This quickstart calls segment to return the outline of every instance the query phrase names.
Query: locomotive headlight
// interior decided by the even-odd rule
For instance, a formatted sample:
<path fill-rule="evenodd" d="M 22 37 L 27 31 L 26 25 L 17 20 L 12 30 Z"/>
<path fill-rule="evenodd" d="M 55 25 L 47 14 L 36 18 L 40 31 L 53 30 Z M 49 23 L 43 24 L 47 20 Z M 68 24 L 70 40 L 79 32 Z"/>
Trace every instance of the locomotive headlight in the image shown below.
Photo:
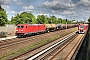
<path fill-rule="evenodd" d="M 21 31 L 23 31 L 22 29 Z"/>
<path fill-rule="evenodd" d="M 16 31 L 18 31 L 17 29 Z"/>

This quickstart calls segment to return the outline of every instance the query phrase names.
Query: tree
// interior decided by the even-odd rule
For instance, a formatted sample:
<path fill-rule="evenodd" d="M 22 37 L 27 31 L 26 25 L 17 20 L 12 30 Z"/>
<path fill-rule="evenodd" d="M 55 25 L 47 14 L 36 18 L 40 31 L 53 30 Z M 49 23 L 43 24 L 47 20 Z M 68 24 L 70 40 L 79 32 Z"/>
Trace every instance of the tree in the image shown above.
<path fill-rule="evenodd" d="M 0 6 L 0 26 L 5 26 L 6 23 L 7 25 L 8 20 L 7 19 L 7 15 L 5 10 Z"/>
<path fill-rule="evenodd" d="M 12 24 L 16 24 L 16 25 L 21 23 L 22 24 L 27 23 L 31 24 L 35 24 L 36 23 L 36 19 L 34 15 L 32 13 L 22 12 L 21 14 L 17 14 L 16 16 L 11 18 L 11 20 Z"/>
<path fill-rule="evenodd" d="M 62 23 L 62 18 L 58 18 L 57 23 L 58 24 Z"/>
<path fill-rule="evenodd" d="M 57 22 L 57 18 L 55 16 L 51 16 L 50 19 L 51 19 L 51 23 L 56 24 Z"/>
<path fill-rule="evenodd" d="M 48 22 L 46 21 L 46 19 L 47 21 L 46 16 L 42 15 L 38 15 L 37 18 L 37 23 L 43 24 Z"/>
<path fill-rule="evenodd" d="M 89 16 L 88 22 L 90 23 L 90 18 Z"/>

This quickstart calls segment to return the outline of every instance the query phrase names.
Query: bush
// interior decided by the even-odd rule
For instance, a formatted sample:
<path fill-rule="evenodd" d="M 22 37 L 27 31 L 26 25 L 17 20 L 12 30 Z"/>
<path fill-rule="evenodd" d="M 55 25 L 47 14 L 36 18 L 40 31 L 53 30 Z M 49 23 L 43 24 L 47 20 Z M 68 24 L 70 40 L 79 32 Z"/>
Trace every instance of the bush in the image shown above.
<path fill-rule="evenodd" d="M 0 32 L 0 38 L 3 38 L 7 36 L 5 32 L 1 31 L 3 32 Z"/>

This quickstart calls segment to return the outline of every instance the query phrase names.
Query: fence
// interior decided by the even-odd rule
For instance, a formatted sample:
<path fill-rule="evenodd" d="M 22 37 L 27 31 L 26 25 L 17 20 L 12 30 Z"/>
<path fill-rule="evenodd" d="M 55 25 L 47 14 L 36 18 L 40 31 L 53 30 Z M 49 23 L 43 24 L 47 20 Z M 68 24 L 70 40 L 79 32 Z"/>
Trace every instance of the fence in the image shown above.
<path fill-rule="evenodd" d="M 15 25 L 7 25 L 4 27 L 0 27 L 0 32 L 7 32 L 8 34 L 15 35 L 15 31 L 16 27 Z"/>

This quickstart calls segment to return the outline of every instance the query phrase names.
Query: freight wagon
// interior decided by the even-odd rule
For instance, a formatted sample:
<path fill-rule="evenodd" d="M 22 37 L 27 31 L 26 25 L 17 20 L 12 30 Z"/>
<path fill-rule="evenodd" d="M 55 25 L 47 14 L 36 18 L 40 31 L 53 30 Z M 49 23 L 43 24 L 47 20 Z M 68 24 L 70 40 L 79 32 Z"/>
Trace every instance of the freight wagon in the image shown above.
<path fill-rule="evenodd" d="M 46 29 L 46 32 L 55 31 L 57 26 L 56 24 L 44 24 Z"/>

